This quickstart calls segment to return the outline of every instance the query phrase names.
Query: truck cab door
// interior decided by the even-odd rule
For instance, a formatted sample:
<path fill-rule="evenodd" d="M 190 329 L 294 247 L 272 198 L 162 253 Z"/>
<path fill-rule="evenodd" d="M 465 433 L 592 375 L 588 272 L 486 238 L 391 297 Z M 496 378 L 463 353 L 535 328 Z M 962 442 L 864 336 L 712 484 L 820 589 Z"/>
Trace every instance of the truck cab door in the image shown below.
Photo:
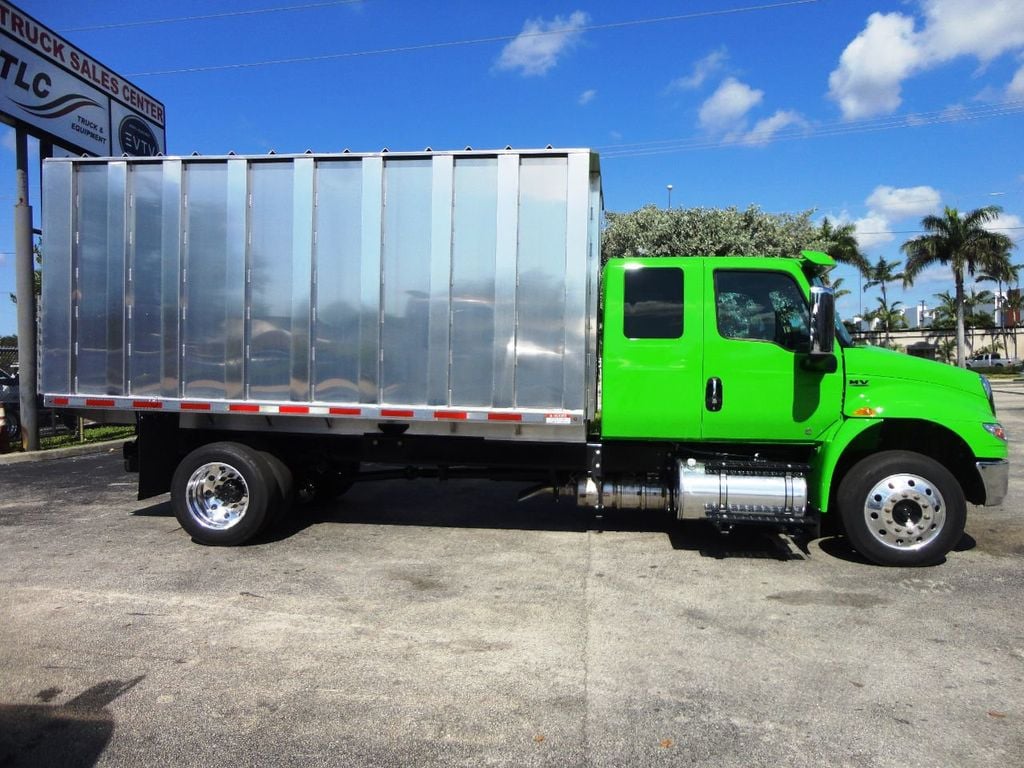
<path fill-rule="evenodd" d="M 812 443 L 840 417 L 843 385 L 841 358 L 835 370 L 809 361 L 809 304 L 806 285 L 795 261 L 791 269 L 780 268 L 779 263 L 735 260 L 724 266 L 712 265 L 706 283 L 706 307 L 703 380 L 705 385 L 702 420 L 702 439 L 716 441 Z"/>
<path fill-rule="evenodd" d="M 601 370 L 601 432 L 604 437 L 647 439 L 696 439 L 700 437 L 702 410 L 702 362 L 704 273 L 702 259 L 666 257 L 644 259 L 612 260 L 605 266 L 603 334 Z"/>

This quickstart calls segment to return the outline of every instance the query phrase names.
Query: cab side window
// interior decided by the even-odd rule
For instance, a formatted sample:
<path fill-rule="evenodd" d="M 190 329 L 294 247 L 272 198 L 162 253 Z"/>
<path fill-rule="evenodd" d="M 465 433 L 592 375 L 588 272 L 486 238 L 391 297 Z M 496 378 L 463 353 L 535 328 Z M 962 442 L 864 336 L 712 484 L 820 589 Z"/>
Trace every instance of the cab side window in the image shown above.
<path fill-rule="evenodd" d="M 716 312 L 718 332 L 723 338 L 768 341 L 793 350 L 805 349 L 809 343 L 809 312 L 807 302 L 799 286 L 791 276 L 782 272 L 733 270 L 715 271 Z"/>
<path fill-rule="evenodd" d="M 646 267 L 625 270 L 623 335 L 631 339 L 669 339 L 680 338 L 683 333 L 683 270 L 677 267 Z"/>

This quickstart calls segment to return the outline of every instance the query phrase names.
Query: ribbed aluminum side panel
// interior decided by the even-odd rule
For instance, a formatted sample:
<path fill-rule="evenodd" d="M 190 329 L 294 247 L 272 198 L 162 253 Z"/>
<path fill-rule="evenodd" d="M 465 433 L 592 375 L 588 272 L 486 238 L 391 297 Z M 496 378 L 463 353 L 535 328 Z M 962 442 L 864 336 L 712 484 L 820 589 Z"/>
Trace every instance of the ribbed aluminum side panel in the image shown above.
<path fill-rule="evenodd" d="M 45 177 L 46 275 L 43 302 L 43 387 L 48 393 L 277 402 L 491 409 L 547 409 L 592 415 L 595 408 L 597 280 L 601 196 L 595 155 L 579 150 L 399 154 L 46 161 Z"/>
<path fill-rule="evenodd" d="M 74 199 L 72 165 L 67 163 L 56 164 L 45 163 L 42 172 L 42 187 L 46 192 L 46 201 L 42 211 L 43 236 L 42 249 L 46 255 L 46 278 L 43 282 L 41 299 L 40 370 L 40 392 L 74 392 L 71 370 L 72 356 L 72 257 L 74 251 L 72 213 Z"/>

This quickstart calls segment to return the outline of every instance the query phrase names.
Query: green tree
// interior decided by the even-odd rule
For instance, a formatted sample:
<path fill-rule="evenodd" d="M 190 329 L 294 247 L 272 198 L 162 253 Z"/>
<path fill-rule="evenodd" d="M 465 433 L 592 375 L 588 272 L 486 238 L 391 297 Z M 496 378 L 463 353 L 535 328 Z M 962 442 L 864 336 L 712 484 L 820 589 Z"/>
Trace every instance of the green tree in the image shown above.
<path fill-rule="evenodd" d="M 738 209 L 674 208 L 669 210 L 649 205 L 638 210 L 625 213 L 606 212 L 607 225 L 602 238 L 602 261 L 612 258 L 634 256 L 668 256 L 691 255 L 716 256 L 735 255 L 792 256 L 805 249 L 828 251 L 835 246 L 833 242 L 823 239 L 822 230 L 811 222 L 812 211 L 795 214 L 774 214 L 764 212 L 754 205 L 742 211 Z"/>
<path fill-rule="evenodd" d="M 875 297 L 878 305 L 875 309 L 866 313 L 866 319 L 872 321 L 876 328 L 884 333 L 884 346 L 892 347 L 891 331 L 906 328 L 906 320 L 900 307 L 902 302 L 896 301 L 889 305 L 883 297 Z"/>
<path fill-rule="evenodd" d="M 822 222 L 819 228 L 819 240 L 827 245 L 822 249 L 840 264 L 852 266 L 864 275 L 870 266 L 868 259 L 861 250 L 855 234 L 855 225 L 851 223 L 834 226 L 827 217 Z"/>
<path fill-rule="evenodd" d="M 983 226 L 995 219 L 1003 210 L 998 206 L 986 206 L 961 215 L 958 209 L 947 207 L 943 216 L 928 215 L 922 221 L 922 227 L 926 233 L 904 243 L 900 248 L 908 257 L 904 267 L 904 285 L 909 287 L 925 267 L 937 264 L 951 266 L 954 275 L 957 345 L 957 365 L 963 368 L 965 359 L 964 278 L 988 267 L 1001 255 L 1009 252 L 1013 242 L 1005 235 L 987 230 Z"/>
<path fill-rule="evenodd" d="M 887 284 L 904 280 L 904 273 L 895 271 L 901 262 L 895 261 L 890 262 L 881 257 L 876 264 L 868 266 L 862 273 L 866 280 L 863 285 L 863 290 L 866 291 L 877 286 L 881 288 L 881 294 L 882 304 L 888 306 L 887 291 Z"/>

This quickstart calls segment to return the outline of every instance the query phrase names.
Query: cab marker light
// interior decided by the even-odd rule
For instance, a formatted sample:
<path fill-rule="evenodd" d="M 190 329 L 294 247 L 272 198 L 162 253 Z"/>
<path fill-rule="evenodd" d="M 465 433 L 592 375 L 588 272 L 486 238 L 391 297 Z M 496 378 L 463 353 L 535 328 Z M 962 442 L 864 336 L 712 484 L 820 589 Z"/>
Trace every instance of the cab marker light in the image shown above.
<path fill-rule="evenodd" d="M 1006 433 L 1004 427 L 999 423 L 983 423 L 983 428 L 988 432 L 999 439 L 1006 441 L 1007 439 Z"/>
<path fill-rule="evenodd" d="M 853 411 L 854 416 L 868 417 L 872 417 L 877 415 L 878 411 L 874 408 L 866 406 L 858 408 Z"/>

